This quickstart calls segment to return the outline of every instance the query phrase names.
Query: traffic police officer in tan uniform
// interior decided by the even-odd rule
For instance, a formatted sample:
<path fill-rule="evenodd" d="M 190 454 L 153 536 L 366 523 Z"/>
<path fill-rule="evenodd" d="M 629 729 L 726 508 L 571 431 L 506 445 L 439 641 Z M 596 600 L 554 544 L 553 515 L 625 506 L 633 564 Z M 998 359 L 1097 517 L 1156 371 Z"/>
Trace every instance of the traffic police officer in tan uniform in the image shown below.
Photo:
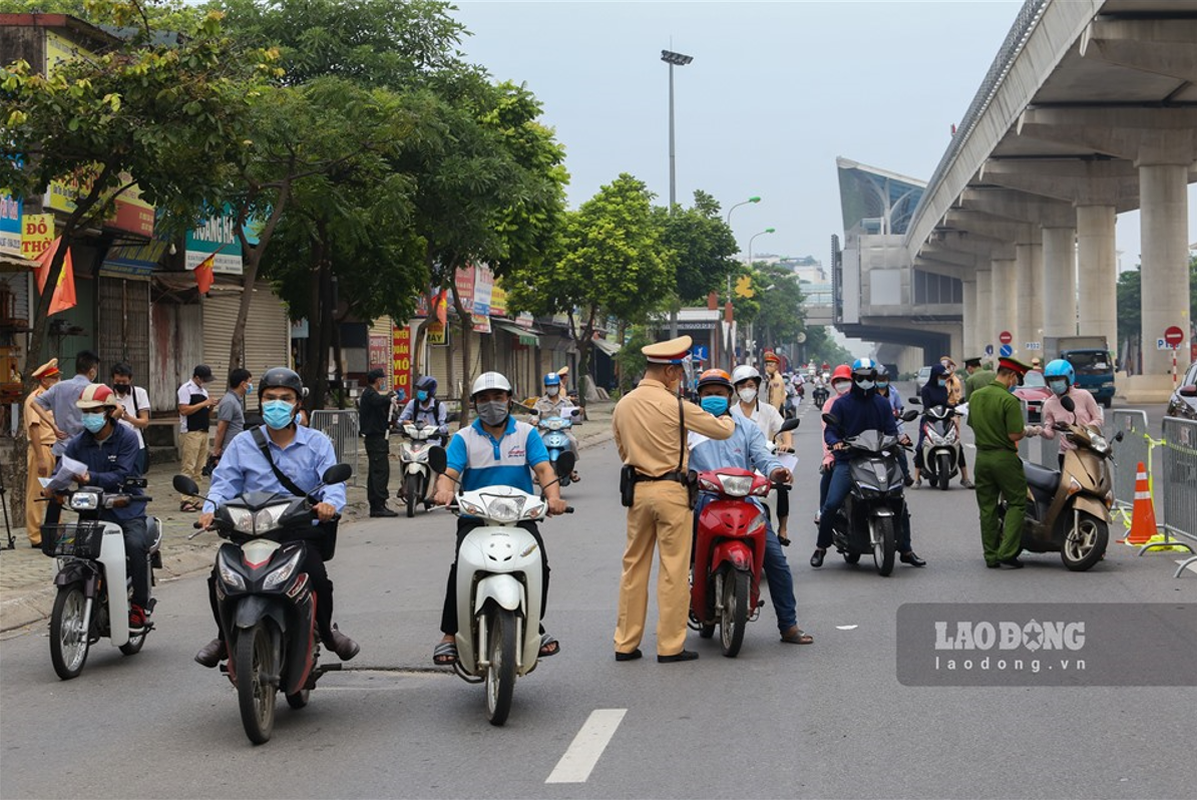
<path fill-rule="evenodd" d="M 689 356 L 691 337 L 685 336 L 641 348 L 648 361 L 645 377 L 635 389 L 618 402 L 613 414 L 614 439 L 625 467 L 623 479 L 629 482 L 623 496 L 632 498 L 627 514 L 627 539 L 620 585 L 618 620 L 614 636 L 615 657 L 618 662 L 641 658 L 639 646 L 644 632 L 654 545 L 659 548 L 657 652 L 659 663 L 695 660 L 698 654 L 684 649 L 689 605 L 689 573 L 693 522 L 688 490 L 686 432 L 692 431 L 717 440 L 728 439 L 734 431 L 734 421 L 729 417 L 716 418 L 696 405 L 679 399 L 678 388 L 685 375 L 684 364 Z"/>
<path fill-rule="evenodd" d="M 784 412 L 784 408 L 786 397 L 785 381 L 779 373 L 780 357 L 771 351 L 764 355 L 764 361 L 766 372 L 766 402 L 780 412 Z"/>

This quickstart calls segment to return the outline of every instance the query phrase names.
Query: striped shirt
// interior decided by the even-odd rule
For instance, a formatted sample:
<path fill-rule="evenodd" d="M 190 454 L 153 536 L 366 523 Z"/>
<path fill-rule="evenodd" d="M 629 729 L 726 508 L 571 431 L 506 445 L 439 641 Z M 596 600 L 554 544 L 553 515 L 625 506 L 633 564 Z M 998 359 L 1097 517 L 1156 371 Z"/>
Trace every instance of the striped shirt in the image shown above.
<path fill-rule="evenodd" d="M 480 419 L 456 433 L 447 447 L 447 466 L 461 474 L 461 486 L 464 491 L 472 491 L 489 486 L 501 485 L 516 488 L 531 494 L 533 489 L 531 468 L 549 460 L 548 453 L 538 432 L 532 426 L 509 417 L 503 436 L 498 440 L 485 430 Z"/>

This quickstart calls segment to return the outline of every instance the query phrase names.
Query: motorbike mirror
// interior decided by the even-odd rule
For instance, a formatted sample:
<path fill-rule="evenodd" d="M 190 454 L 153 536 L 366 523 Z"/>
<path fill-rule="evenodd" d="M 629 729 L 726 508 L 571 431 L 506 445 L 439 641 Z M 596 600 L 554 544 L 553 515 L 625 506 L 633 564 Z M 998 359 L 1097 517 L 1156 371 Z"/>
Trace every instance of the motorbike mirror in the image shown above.
<path fill-rule="evenodd" d="M 912 410 L 904 411 L 900 417 L 902 421 L 907 422 L 915 420 L 919 416 L 919 412 Z M 914 402 L 912 398 L 912 402 Z"/>
<path fill-rule="evenodd" d="M 558 474 L 569 474 L 573 472 L 576 461 L 576 457 L 573 452 L 567 452 L 560 453 L 557 460 L 557 468 Z"/>
<path fill-rule="evenodd" d="M 173 477 L 172 484 L 173 488 L 181 494 L 199 496 L 200 492 L 199 487 L 191 477 L 180 474 Z"/>
<path fill-rule="evenodd" d="M 821 416 L 822 421 L 827 425 L 835 428 L 839 428 L 839 421 L 837 417 L 829 412 L 824 412 Z"/>
<path fill-rule="evenodd" d="M 571 412 L 572 416 L 580 416 L 582 412 L 582 409 L 578 408 L 574 408 Z"/>
<path fill-rule="evenodd" d="M 1118 442 L 1122 442 L 1124 438 L 1124 431 L 1119 430 L 1114 437 L 1114 441 Z"/>
<path fill-rule="evenodd" d="M 789 432 L 798 428 L 800 424 L 800 420 L 796 417 L 785 420 L 785 421 L 779 430 L 779 433 Z"/>
<path fill-rule="evenodd" d="M 447 455 L 445 449 L 439 446 L 429 448 L 428 455 L 429 466 L 438 474 L 444 474 L 447 468 Z"/>
<path fill-rule="evenodd" d="M 343 463 L 339 463 L 330 467 L 324 472 L 322 480 L 324 484 L 329 485 L 342 483 L 347 481 L 352 475 L 353 469 L 349 464 Z"/>
<path fill-rule="evenodd" d="M 1060 402 L 1061 406 L 1067 411 L 1071 413 L 1075 411 L 1075 404 L 1070 396 L 1065 395 L 1061 397 Z"/>
<path fill-rule="evenodd" d="M 911 397 L 907 399 L 907 403 L 911 405 L 921 405 L 921 399 L 917 397 Z"/>

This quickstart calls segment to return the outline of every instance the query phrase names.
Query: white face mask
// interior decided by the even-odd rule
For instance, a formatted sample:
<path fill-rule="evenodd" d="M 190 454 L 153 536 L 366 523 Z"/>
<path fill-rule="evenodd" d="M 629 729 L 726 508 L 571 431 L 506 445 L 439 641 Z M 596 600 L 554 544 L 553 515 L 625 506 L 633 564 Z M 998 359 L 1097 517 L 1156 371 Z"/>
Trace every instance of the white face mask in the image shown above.
<path fill-rule="evenodd" d="M 560 388 L 557 384 L 552 386 L 546 387 L 546 394 L 550 396 L 556 396 L 559 394 Z"/>
<path fill-rule="evenodd" d="M 750 404 L 754 402 L 758 395 L 758 391 L 755 387 L 748 386 L 738 391 L 738 395 L 744 404 Z"/>
<path fill-rule="evenodd" d="M 851 386 L 851 382 L 841 380 L 833 383 L 832 386 L 837 395 L 842 395 L 848 392 Z"/>

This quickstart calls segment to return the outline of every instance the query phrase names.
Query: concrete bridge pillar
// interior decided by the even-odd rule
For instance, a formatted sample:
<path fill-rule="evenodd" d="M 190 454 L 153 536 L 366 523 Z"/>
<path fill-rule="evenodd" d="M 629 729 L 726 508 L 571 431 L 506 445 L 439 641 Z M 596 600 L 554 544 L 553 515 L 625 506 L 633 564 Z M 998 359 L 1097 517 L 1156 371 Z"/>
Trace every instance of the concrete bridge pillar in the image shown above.
<path fill-rule="evenodd" d="M 977 330 L 976 326 L 978 302 L 978 281 L 974 280 L 962 280 L 962 338 L 961 342 L 962 350 L 952 354 L 959 365 L 963 363 L 963 359 L 970 357 L 977 351 Z"/>
<path fill-rule="evenodd" d="M 1141 309 L 1143 348 L 1143 372 L 1146 377 L 1167 375 L 1167 380 L 1151 380 L 1150 389 L 1170 389 L 1171 353 L 1155 349 L 1154 342 L 1168 326 L 1179 326 L 1186 334 L 1180 353 L 1189 353 L 1189 267 L 1187 189 L 1189 164 L 1140 163 L 1141 225 Z"/>
<path fill-rule="evenodd" d="M 1027 226 L 1028 233 L 1016 245 L 1016 272 L 1017 298 L 1014 311 L 1015 323 L 1013 347 L 1017 357 L 1029 359 L 1040 353 L 1026 350 L 1027 343 L 1040 341 L 1043 319 L 1042 276 L 1043 272 L 1042 243 L 1037 230 L 1032 231 L 1031 226 Z"/>
<path fill-rule="evenodd" d="M 1015 259 L 994 259 L 992 263 L 992 299 L 990 323 L 996 351 L 1001 348 L 997 338 L 1002 331 L 1011 331 L 1017 338 L 1018 318 L 1016 311 L 1018 298 L 1017 289 L 1017 263 Z"/>
<path fill-rule="evenodd" d="M 993 329 L 992 316 L 993 301 L 992 284 L 992 269 L 978 269 L 976 273 L 976 303 L 974 329 L 974 351 L 966 353 L 965 357 L 983 356 L 987 346 L 994 345 L 996 350 L 996 333 Z"/>
<path fill-rule="evenodd" d="M 1117 269 L 1115 239 L 1116 214 L 1114 205 L 1077 205 L 1078 280 L 1079 296 L 1078 331 L 1079 335 L 1104 335 L 1115 353 L 1120 354 L 1121 345 L 1117 336 Z"/>
<path fill-rule="evenodd" d="M 1066 336 L 1076 334 L 1076 270 L 1075 229 L 1071 227 L 1044 227 L 1042 232 L 1043 244 L 1043 277 L 1042 292 L 1043 314 L 1043 336 Z M 1046 360 L 1055 355 L 1045 352 L 1041 355 Z"/>

